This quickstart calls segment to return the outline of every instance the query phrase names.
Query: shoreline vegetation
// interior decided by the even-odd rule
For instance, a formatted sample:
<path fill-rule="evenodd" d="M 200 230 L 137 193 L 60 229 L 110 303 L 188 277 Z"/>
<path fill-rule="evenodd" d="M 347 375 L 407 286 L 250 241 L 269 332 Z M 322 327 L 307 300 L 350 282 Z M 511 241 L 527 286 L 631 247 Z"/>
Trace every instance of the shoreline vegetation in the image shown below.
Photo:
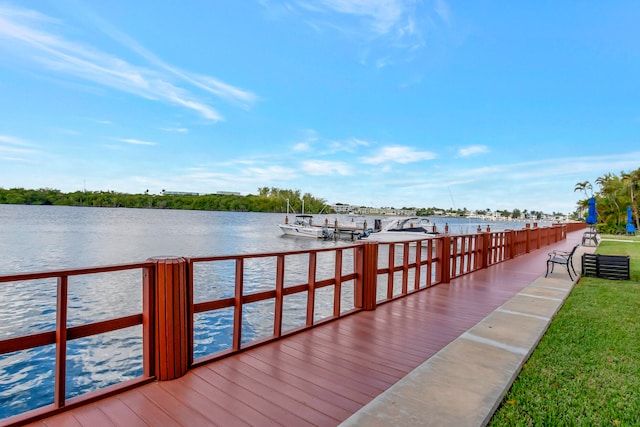
<path fill-rule="evenodd" d="M 304 212 L 312 214 L 324 213 L 332 214 L 337 212 L 323 199 L 317 198 L 308 193 L 303 194 L 298 190 L 281 189 L 264 187 L 259 189 L 257 194 L 242 195 L 235 193 L 222 193 L 204 194 L 168 192 L 164 190 L 159 194 L 152 194 L 148 190 L 140 194 L 133 194 L 110 191 L 78 191 L 67 193 L 51 188 L 32 189 L 16 188 L 5 189 L 0 186 L 0 204 L 27 205 L 45 205 L 95 207 L 130 208 L 198 210 L 248 212 L 287 213 L 287 200 L 289 200 L 291 213 L 302 212 L 301 200 L 304 200 Z M 465 217 L 472 213 L 466 209 L 443 209 L 435 207 L 424 208 L 412 207 L 401 207 L 401 211 L 412 211 L 419 216 L 450 216 Z M 525 219 L 540 220 L 549 215 L 541 211 L 513 209 L 513 211 L 496 209 L 497 219 Z M 476 215 L 488 215 L 492 213 L 491 209 L 475 211 Z M 554 211 L 553 216 L 566 216 Z M 349 206 L 338 202 L 336 205 Z"/>
<path fill-rule="evenodd" d="M 0 204 L 39 205 L 128 208 L 196 210 L 254 212 L 287 213 L 287 199 L 291 200 L 291 206 L 300 211 L 300 200 L 304 199 L 305 211 L 314 212 L 327 211 L 328 207 L 325 200 L 314 197 L 307 193 L 301 194 L 299 190 L 262 189 L 258 195 L 219 194 L 176 193 L 163 190 L 161 194 L 151 194 L 148 190 L 141 194 L 131 194 L 112 191 L 78 191 L 67 193 L 52 188 L 32 189 L 17 188 L 5 189 L 0 186 Z"/>

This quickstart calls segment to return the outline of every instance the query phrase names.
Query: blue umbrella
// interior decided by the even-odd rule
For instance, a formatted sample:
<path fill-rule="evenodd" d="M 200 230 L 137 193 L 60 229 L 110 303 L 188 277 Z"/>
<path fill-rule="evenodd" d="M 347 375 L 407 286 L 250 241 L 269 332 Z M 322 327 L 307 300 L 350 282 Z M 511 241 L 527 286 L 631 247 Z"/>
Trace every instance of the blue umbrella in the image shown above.
<path fill-rule="evenodd" d="M 632 212 L 632 210 L 630 206 L 628 206 L 627 211 L 627 219 L 626 230 L 628 234 L 635 234 L 635 225 L 633 221 Z"/>
<path fill-rule="evenodd" d="M 630 206 L 628 206 L 627 211 L 627 223 L 633 223 L 632 210 Z"/>
<path fill-rule="evenodd" d="M 590 197 L 589 202 L 588 215 L 586 219 L 586 223 L 592 225 L 597 223 L 596 201 L 594 197 Z"/>

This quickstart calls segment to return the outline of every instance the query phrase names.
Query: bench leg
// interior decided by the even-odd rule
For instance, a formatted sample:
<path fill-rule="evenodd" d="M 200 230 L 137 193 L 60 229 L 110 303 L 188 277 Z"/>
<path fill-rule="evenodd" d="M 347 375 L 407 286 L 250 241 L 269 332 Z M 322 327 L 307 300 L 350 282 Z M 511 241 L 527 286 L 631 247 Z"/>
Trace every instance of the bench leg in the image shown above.
<path fill-rule="evenodd" d="M 550 261 L 547 261 L 546 272 L 545 277 L 547 277 L 549 273 L 549 267 Z"/>
<path fill-rule="evenodd" d="M 574 267 L 573 262 L 573 258 L 571 261 L 571 267 L 573 271 L 575 276 L 577 277 L 578 275 Z"/>
<path fill-rule="evenodd" d="M 570 278 L 573 282 L 573 277 L 571 273 L 572 268 L 574 272 L 574 274 L 577 278 L 577 272 L 576 272 L 572 262 L 567 262 L 566 265 L 567 271 Z M 553 273 L 554 269 L 554 267 L 556 263 L 548 259 L 547 263 L 547 267 L 545 277 L 547 277 L 549 273 Z"/>
<path fill-rule="evenodd" d="M 572 281 L 573 281 L 573 278 L 571 274 L 569 263 L 567 263 L 567 271 L 569 276 Z M 572 264 L 571 267 L 572 268 L 573 268 Z"/>

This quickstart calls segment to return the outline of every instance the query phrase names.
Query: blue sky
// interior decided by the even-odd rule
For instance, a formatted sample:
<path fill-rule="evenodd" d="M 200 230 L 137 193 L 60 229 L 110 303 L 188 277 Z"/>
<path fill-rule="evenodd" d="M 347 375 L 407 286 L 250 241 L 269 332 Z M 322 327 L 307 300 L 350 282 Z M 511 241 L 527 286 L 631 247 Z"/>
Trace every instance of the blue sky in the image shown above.
<path fill-rule="evenodd" d="M 256 193 L 261 186 L 295 189 L 329 201 L 370 206 L 514 209 L 572 212 L 582 195 L 573 191 L 577 182 L 640 168 L 640 1 L 527 1 L 363 0 L 121 1 L 39 0 L 14 2 L 0 0 L 0 187 L 55 188 L 65 191 L 108 190 L 132 193 L 169 191 Z"/>

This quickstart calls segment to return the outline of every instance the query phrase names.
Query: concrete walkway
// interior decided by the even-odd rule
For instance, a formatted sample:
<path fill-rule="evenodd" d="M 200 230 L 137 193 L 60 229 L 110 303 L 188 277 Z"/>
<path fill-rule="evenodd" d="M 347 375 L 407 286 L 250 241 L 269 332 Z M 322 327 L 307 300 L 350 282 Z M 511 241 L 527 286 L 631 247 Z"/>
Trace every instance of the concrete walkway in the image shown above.
<path fill-rule="evenodd" d="M 525 363 L 535 348 L 573 288 L 575 281 L 570 280 L 563 266 L 556 266 L 554 273 L 539 277 L 523 290 L 477 324 L 342 423 L 343 427 L 360 426 L 484 426 L 488 423 Z M 595 247 L 579 246 L 573 259 L 576 271 L 580 274 L 580 261 L 582 254 L 595 252 Z"/>

